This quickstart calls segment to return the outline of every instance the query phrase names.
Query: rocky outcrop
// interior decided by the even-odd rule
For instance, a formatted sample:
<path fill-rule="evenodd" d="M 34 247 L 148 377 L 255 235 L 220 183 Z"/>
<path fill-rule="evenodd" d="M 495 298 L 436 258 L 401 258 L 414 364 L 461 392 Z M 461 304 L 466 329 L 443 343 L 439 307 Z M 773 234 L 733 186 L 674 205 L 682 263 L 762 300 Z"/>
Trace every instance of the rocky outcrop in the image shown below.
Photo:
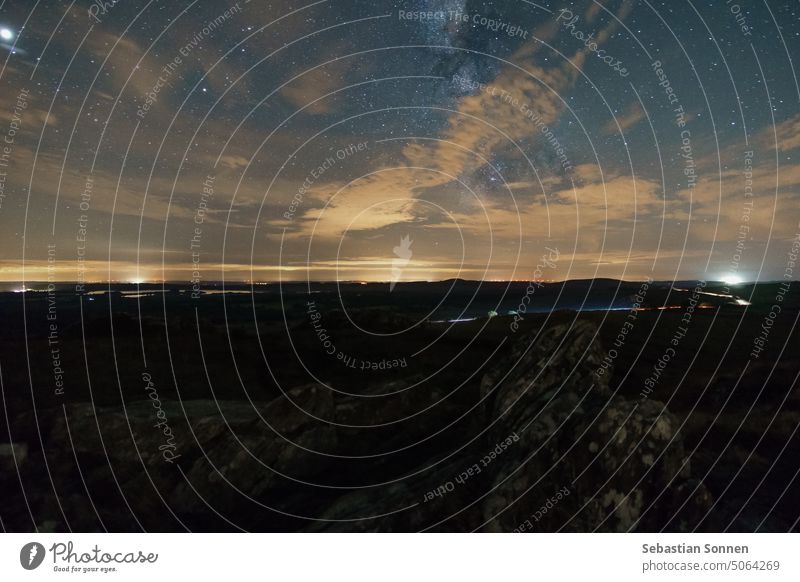
<path fill-rule="evenodd" d="M 669 525 L 674 529 L 688 528 L 711 506 L 708 492 L 690 479 L 690 470 L 678 433 L 679 422 L 661 403 L 650 400 L 632 402 L 610 392 L 606 375 L 596 374 L 605 355 L 595 336 L 595 326 L 580 323 L 522 337 L 482 380 L 481 391 L 487 419 L 485 437 L 436 471 L 436 479 L 405 480 L 382 491 L 357 491 L 337 499 L 323 516 L 330 521 L 313 525 L 314 530 L 414 531 L 425 528 L 465 531 L 480 529 L 488 531 L 600 531 L 656 530 Z"/>
<path fill-rule="evenodd" d="M 271 402 L 195 401 L 160 401 L 157 396 L 119 408 L 95 408 L 91 403 L 71 404 L 18 419 L 13 432 L 21 442 L 0 446 L 4 491 L 17 479 L 17 466 L 24 488 L 0 501 L 0 512 L 8 529 L 139 530 L 221 529 L 339 531 L 555 531 L 689 529 L 711 504 L 707 491 L 692 480 L 676 418 L 661 403 L 648 399 L 632 401 L 615 394 L 598 370 L 605 355 L 592 324 L 578 322 L 518 337 L 473 390 L 451 387 L 418 377 L 358 387 L 358 397 L 313 384 L 297 387 Z"/>
<path fill-rule="evenodd" d="M 327 469 L 334 457 L 326 456 L 336 451 L 336 433 L 330 423 L 315 419 L 331 419 L 333 415 L 333 401 L 330 390 L 314 385 L 295 388 L 285 397 L 281 397 L 257 411 L 257 418 L 252 410 L 238 426 L 231 426 L 218 417 L 210 416 L 201 418 L 193 429 L 195 435 L 214 434 L 214 438 L 199 442 L 199 453 L 185 472 L 187 478 L 170 492 L 169 500 L 177 512 L 187 514 L 197 509 L 197 495 L 206 500 L 218 511 L 228 514 L 236 514 L 238 508 L 249 503 L 269 502 L 270 491 L 291 486 L 291 481 L 309 479 Z"/>
<path fill-rule="evenodd" d="M 43 447 L 33 445 L 23 473 L 25 493 L 34 511 L 78 531 L 104 529 L 135 530 L 146 525 L 146 529 L 182 529 L 188 522 L 202 528 L 208 514 L 246 521 L 253 508 L 268 506 L 271 492 L 291 487 L 292 479 L 307 478 L 324 471 L 332 458 L 323 454 L 336 450 L 336 434 L 329 423 L 315 419 L 333 417 L 333 402 L 330 391 L 312 385 L 298 387 L 272 402 L 191 401 L 165 402 L 156 398 L 128 405 L 124 409 L 96 408 L 89 404 L 73 404 L 39 414 L 35 423 L 32 418 L 19 424 L 30 426 L 29 440 L 36 442 L 35 427 L 40 426 Z M 26 445 L 15 445 L 18 463 L 25 460 Z M 0 451 L 4 465 L 8 455 Z"/>
<path fill-rule="evenodd" d="M 706 490 L 689 482 L 690 470 L 678 432 L 679 422 L 662 403 L 650 400 L 630 401 L 610 392 L 607 374 L 598 374 L 605 353 L 596 338 L 596 327 L 584 322 L 557 327 L 522 339 L 505 361 L 483 379 L 482 390 L 490 399 L 490 417 L 496 441 L 512 430 L 521 438 L 502 459 L 492 490 L 482 508 L 488 531 L 551 531 L 555 530 L 592 531 L 658 530 L 669 521 L 685 519 L 686 512 L 700 517 L 710 504 Z"/>

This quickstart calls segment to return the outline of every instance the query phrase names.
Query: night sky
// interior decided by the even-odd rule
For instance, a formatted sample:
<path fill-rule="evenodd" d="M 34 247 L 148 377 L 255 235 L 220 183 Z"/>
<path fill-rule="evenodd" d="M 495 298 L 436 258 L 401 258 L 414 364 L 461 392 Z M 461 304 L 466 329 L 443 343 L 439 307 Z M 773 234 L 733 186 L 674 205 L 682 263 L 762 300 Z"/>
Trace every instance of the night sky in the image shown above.
<path fill-rule="evenodd" d="M 800 57 L 800 4 L 796 1 L 663 1 L 557 2 L 439 0 L 399 2 L 372 0 L 210 2 L 122 0 L 102 3 L 17 0 L 0 3 L 0 56 L 3 60 L 0 114 L 0 279 L 4 281 L 202 281 L 350 280 L 529 279 L 544 255 L 559 257 L 541 276 L 554 280 L 573 278 L 774 280 L 784 278 L 800 223 L 800 90 L 794 67 Z"/>

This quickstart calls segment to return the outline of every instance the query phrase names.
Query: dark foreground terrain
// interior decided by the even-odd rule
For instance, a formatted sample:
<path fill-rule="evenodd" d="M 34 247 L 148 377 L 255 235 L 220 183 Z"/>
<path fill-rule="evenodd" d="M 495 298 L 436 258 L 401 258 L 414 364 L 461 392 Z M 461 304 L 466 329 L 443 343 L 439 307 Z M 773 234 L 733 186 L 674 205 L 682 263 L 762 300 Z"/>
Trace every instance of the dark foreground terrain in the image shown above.
<path fill-rule="evenodd" d="M 0 374 L 3 408 L 0 418 L 0 518 L 6 531 L 181 531 L 185 530 L 318 531 L 795 531 L 800 517 L 800 393 L 798 389 L 798 285 L 760 284 L 727 289 L 720 285 L 575 282 L 536 288 L 519 314 L 527 286 L 453 281 L 439 284 L 377 285 L 300 285 L 236 288 L 195 297 L 180 287 L 96 287 L 79 296 L 70 287 L 0 295 Z"/>

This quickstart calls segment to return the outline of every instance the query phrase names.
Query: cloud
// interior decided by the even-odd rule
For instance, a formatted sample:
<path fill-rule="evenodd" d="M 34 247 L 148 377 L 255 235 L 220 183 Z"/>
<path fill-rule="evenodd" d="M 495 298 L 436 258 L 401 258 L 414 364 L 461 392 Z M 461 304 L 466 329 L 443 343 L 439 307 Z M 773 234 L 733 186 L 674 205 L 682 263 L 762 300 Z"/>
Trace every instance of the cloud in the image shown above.
<path fill-rule="evenodd" d="M 307 73 L 297 72 L 296 75 L 301 75 L 281 90 L 281 95 L 291 104 L 299 109 L 310 104 L 303 112 L 314 115 L 326 114 L 333 111 L 336 101 L 334 96 L 322 100 L 321 97 L 345 86 L 345 77 L 353 63 L 353 59 L 342 59 L 311 70 Z"/>
<path fill-rule="evenodd" d="M 603 132 L 607 135 L 615 134 L 618 132 L 624 132 L 638 124 L 646 116 L 638 101 L 634 101 L 627 107 L 623 113 L 606 123 L 603 128 Z"/>
<path fill-rule="evenodd" d="M 777 139 L 777 147 L 780 152 L 787 152 L 800 147 L 800 115 L 797 115 L 775 125 L 773 132 L 773 127 L 769 127 L 761 131 L 756 138 L 756 142 L 766 147 L 774 147 Z"/>
<path fill-rule="evenodd" d="M 309 209 L 296 218 L 304 225 L 299 234 L 321 236 L 337 241 L 356 215 L 370 205 L 381 210 L 368 212 L 362 229 L 380 229 L 396 223 L 413 222 L 416 218 L 410 200 L 447 196 L 458 201 L 450 210 L 464 234 L 479 240 L 487 236 L 487 224 L 481 205 L 490 213 L 492 234 L 516 240 L 520 235 L 520 218 L 509 195 L 494 199 L 478 191 L 478 198 L 461 195 L 465 188 L 456 181 L 479 172 L 498 156 L 514 155 L 525 165 L 523 153 L 515 150 L 513 143 L 538 140 L 538 148 L 554 148 L 543 137 L 542 126 L 554 128 L 565 107 L 560 96 L 569 92 L 580 77 L 586 54 L 582 46 L 568 59 L 551 66 L 537 57 L 543 46 L 538 40 L 531 40 L 513 53 L 491 81 L 477 86 L 469 94 L 458 99 L 452 112 L 438 112 L 446 116 L 443 128 L 435 139 L 415 141 L 403 147 L 402 158 L 406 167 L 401 171 L 380 171 L 359 180 L 337 194 L 343 184 L 336 182 L 316 185 L 311 195 L 318 200 L 325 200 L 325 209 Z M 538 197 L 538 202 L 526 205 L 521 211 L 523 224 L 543 233 L 540 203 L 544 196 L 543 184 L 526 180 L 513 182 L 512 190 Z M 298 106 L 338 84 L 330 76 L 310 76 L 284 95 Z M 581 206 L 591 221 L 604 221 L 606 210 L 596 202 L 604 188 L 595 185 L 580 192 L 585 199 Z M 615 193 L 617 199 L 630 197 L 632 186 L 620 177 L 611 184 L 620 191 Z M 592 183 L 599 175 L 599 168 L 590 165 L 577 169 Z M 614 21 L 601 29 L 597 42 L 601 45 L 618 25 Z M 558 31 L 549 21 L 540 28 L 541 38 L 549 38 Z M 567 206 L 557 193 L 550 197 L 561 202 L 560 208 L 550 210 L 562 212 Z M 639 205 L 651 202 L 651 190 L 647 188 L 647 196 L 639 199 Z M 453 224 L 441 224 L 434 228 L 443 231 L 454 229 Z M 474 80 L 454 79 L 444 81 L 463 84 Z M 634 123 L 634 113 L 631 109 L 627 123 Z M 329 112 L 327 107 L 315 113 Z M 632 216 L 630 207 L 624 213 Z"/>

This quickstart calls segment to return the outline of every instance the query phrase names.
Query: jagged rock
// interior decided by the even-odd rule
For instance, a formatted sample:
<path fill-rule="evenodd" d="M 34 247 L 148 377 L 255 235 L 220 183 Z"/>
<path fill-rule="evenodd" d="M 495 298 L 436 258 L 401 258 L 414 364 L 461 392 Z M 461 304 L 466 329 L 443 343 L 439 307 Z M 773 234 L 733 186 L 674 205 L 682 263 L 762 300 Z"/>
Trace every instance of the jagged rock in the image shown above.
<path fill-rule="evenodd" d="M 597 529 L 607 531 L 652 530 L 660 527 L 662 519 L 683 504 L 678 485 L 685 484 L 690 475 L 678 429 L 679 422 L 661 403 L 650 400 L 633 402 L 610 393 L 606 376 L 595 373 L 605 354 L 596 337 L 596 327 L 581 321 L 574 326 L 562 325 L 521 339 L 506 360 L 482 379 L 483 392 L 490 397 L 495 439 L 512 429 L 521 437 L 502 458 L 495 481 L 495 487 L 483 505 L 484 518 L 490 531 L 536 530 L 553 531 L 561 528 L 577 531 Z M 683 510 L 702 511 L 708 493 L 702 487 Z M 660 505 L 660 511 L 653 511 L 652 502 Z"/>

